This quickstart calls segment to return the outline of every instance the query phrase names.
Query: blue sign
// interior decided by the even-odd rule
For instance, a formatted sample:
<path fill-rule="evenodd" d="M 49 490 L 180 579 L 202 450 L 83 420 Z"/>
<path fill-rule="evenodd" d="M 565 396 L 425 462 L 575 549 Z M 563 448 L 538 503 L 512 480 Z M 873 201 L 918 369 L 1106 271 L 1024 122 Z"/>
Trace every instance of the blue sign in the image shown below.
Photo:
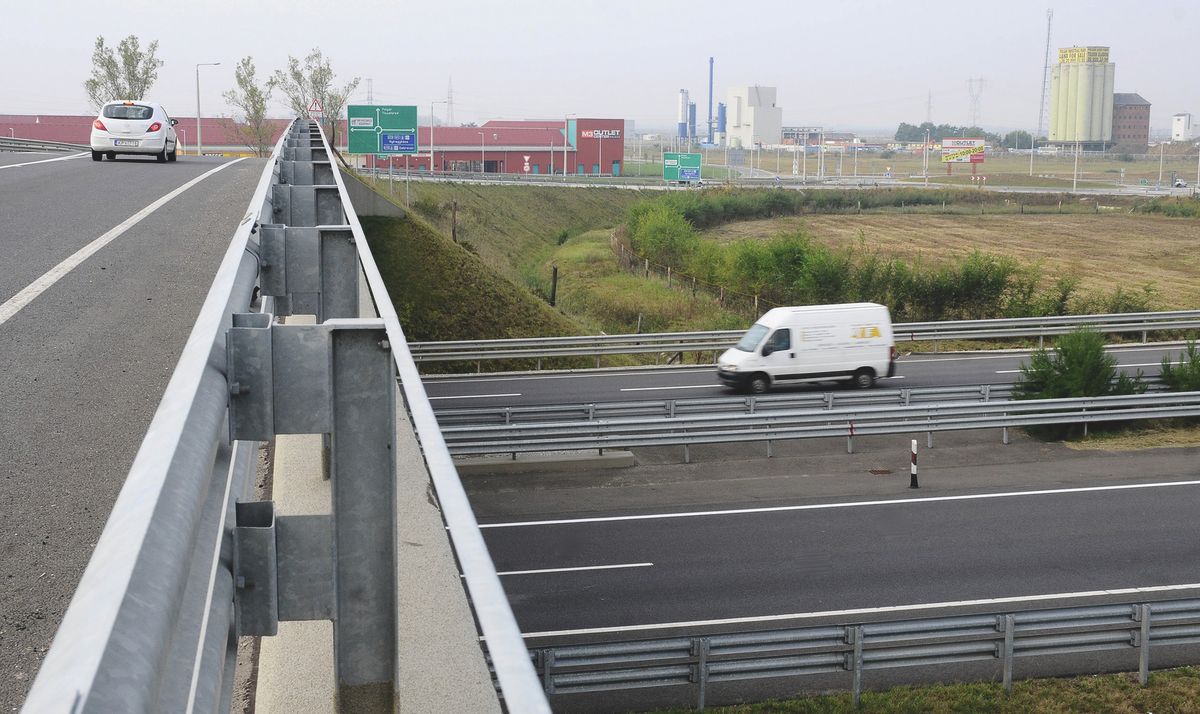
<path fill-rule="evenodd" d="M 379 136 L 379 151 L 385 152 L 406 153 L 414 153 L 417 151 L 416 140 L 416 132 L 410 132 L 395 133 L 387 132 L 381 132 Z"/>
<path fill-rule="evenodd" d="M 679 180 L 700 180 L 700 168 L 695 168 L 679 167 Z"/>

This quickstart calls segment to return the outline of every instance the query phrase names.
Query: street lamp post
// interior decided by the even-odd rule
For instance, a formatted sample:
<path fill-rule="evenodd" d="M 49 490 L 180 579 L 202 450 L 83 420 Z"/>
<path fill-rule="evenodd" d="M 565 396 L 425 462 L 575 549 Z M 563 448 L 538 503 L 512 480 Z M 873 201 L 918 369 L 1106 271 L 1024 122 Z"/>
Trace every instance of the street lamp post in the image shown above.
<path fill-rule="evenodd" d="M 486 173 L 485 163 L 484 136 L 484 132 L 481 131 L 476 133 L 478 133 L 480 137 L 481 165 L 480 174 Z"/>
<path fill-rule="evenodd" d="M 430 174 L 432 177 L 435 172 L 434 160 L 435 154 L 434 129 L 435 122 L 434 107 L 438 103 L 447 104 L 449 100 L 433 100 L 431 103 L 430 140 Z"/>
<path fill-rule="evenodd" d="M 1074 166 L 1073 175 L 1072 192 L 1076 191 L 1077 187 L 1078 168 L 1080 149 L 1080 145 L 1079 141 L 1076 141 L 1075 149 Z"/>
<path fill-rule="evenodd" d="M 925 132 L 925 140 L 923 146 L 923 174 L 925 186 L 928 186 L 928 180 L 929 176 L 928 171 L 928 153 L 930 141 L 930 130 L 927 128 Z"/>
<path fill-rule="evenodd" d="M 200 96 L 199 71 L 199 67 L 204 66 L 218 66 L 221 62 L 211 62 L 207 63 L 198 63 L 195 65 L 196 87 L 196 99 L 197 109 L 196 113 L 197 129 L 197 156 L 202 156 L 202 140 L 201 119 Z"/>

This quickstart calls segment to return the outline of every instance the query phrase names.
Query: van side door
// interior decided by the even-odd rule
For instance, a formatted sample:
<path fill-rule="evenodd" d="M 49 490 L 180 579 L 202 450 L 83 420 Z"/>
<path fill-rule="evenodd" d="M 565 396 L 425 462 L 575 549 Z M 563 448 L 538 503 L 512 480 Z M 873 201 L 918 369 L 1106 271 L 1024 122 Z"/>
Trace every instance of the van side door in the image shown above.
<path fill-rule="evenodd" d="M 763 369 L 775 379 L 786 379 L 794 375 L 795 353 L 793 345 L 791 329 L 787 328 L 778 328 L 764 342 L 761 350 Z"/>

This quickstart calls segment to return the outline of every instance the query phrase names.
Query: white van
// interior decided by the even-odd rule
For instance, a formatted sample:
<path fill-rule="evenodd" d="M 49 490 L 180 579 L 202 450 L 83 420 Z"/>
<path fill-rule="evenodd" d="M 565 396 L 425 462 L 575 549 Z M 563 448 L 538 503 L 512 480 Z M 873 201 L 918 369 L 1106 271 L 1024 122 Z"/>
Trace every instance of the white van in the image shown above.
<path fill-rule="evenodd" d="M 727 385 L 763 394 L 775 383 L 847 380 L 859 388 L 870 388 L 878 377 L 894 377 L 896 353 L 888 307 L 872 303 L 841 304 L 775 308 L 764 314 L 745 334 L 735 347 L 724 352 L 718 360 L 718 377 Z"/>

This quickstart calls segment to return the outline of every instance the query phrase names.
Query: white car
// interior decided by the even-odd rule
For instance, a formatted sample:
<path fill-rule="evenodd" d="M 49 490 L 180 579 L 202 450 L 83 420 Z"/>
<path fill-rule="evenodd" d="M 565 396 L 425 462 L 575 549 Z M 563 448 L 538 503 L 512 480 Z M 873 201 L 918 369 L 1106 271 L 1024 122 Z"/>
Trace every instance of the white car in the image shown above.
<path fill-rule="evenodd" d="M 105 155 L 111 160 L 118 154 L 130 154 L 153 155 L 160 162 L 177 160 L 177 137 L 174 127 L 178 122 L 170 117 L 161 105 L 138 101 L 114 101 L 104 105 L 93 123 L 90 138 L 92 161 L 101 161 Z"/>

